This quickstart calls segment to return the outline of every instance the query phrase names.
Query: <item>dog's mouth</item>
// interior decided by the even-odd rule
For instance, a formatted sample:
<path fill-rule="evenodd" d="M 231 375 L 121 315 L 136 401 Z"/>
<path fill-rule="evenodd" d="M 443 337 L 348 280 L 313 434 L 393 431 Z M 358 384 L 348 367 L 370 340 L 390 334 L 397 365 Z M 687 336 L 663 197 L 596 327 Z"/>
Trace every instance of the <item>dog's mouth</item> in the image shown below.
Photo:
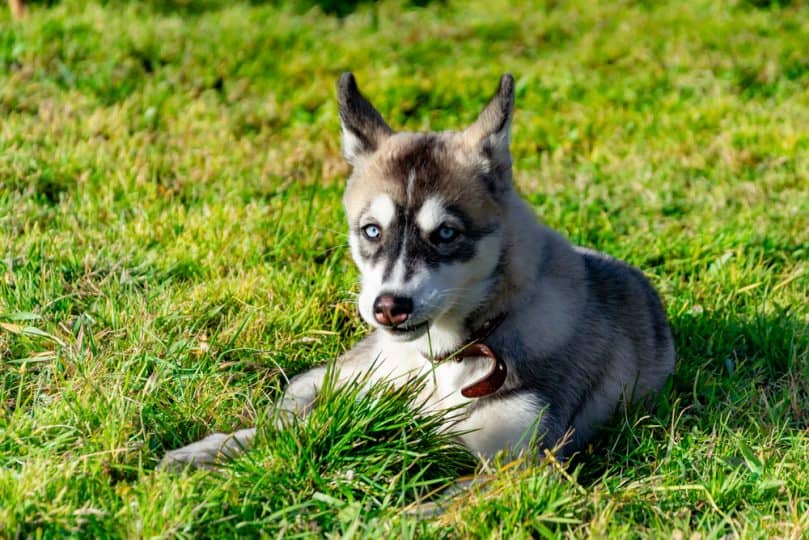
<path fill-rule="evenodd" d="M 398 337 L 406 339 L 413 339 L 421 334 L 428 329 L 430 323 L 428 319 L 419 323 L 413 324 L 404 324 L 385 328 L 386 331 Z"/>

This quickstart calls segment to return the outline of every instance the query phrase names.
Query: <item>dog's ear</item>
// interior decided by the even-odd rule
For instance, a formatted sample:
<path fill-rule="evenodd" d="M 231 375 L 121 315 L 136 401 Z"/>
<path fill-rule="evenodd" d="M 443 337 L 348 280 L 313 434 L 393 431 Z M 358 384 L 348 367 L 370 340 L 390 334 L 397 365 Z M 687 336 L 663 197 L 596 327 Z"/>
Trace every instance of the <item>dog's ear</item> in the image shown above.
<path fill-rule="evenodd" d="M 376 150 L 381 142 L 395 132 L 388 126 L 380 114 L 360 92 L 353 74 L 347 71 L 340 76 L 338 83 L 339 116 L 341 120 L 342 134 L 342 145 L 344 157 L 352 166 L 356 166 L 362 158 Z"/>
<path fill-rule="evenodd" d="M 508 72 L 501 77 L 497 91 L 472 125 L 465 130 L 463 134 L 464 139 L 469 148 L 479 151 L 488 159 L 500 166 L 511 166 L 510 149 L 510 132 L 514 106 L 514 78 Z"/>

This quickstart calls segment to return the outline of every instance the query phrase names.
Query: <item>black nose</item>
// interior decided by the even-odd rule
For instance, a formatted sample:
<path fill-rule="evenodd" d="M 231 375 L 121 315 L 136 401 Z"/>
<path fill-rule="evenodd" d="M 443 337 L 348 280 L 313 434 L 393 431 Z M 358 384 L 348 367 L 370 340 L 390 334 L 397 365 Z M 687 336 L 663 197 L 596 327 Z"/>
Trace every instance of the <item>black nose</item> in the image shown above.
<path fill-rule="evenodd" d="M 394 296 L 390 294 L 382 294 L 376 298 L 373 307 L 375 319 L 381 324 L 388 326 L 395 326 L 404 323 L 409 317 L 413 310 L 413 303 L 411 298 L 405 297 Z"/>

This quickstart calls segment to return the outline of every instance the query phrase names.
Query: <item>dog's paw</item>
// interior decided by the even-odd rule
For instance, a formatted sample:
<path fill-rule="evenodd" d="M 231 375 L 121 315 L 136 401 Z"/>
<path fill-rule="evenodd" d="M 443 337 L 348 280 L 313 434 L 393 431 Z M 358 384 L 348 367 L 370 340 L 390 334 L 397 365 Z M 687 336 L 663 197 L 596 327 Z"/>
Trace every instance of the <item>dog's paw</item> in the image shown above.
<path fill-rule="evenodd" d="M 167 452 L 158 466 L 159 469 L 171 471 L 180 471 L 186 468 L 200 468 L 209 469 L 214 468 L 226 461 L 242 454 L 250 445 L 255 434 L 255 428 L 241 430 L 231 434 L 216 433 L 189 445 Z"/>

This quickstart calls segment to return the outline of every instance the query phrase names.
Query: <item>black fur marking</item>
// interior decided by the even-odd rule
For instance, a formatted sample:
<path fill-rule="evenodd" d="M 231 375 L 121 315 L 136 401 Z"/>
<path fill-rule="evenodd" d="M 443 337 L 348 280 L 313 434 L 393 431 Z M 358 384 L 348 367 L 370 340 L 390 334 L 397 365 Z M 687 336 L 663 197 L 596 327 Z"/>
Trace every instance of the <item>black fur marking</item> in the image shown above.
<path fill-rule="evenodd" d="M 496 132 L 500 132 L 505 128 L 507 123 L 510 119 L 512 114 L 514 103 L 514 90 L 515 82 L 513 76 L 507 73 L 501 77 L 497 93 L 499 98 L 501 109 L 502 119 L 500 124 L 496 130 Z"/>
<path fill-rule="evenodd" d="M 450 205 L 446 207 L 447 214 L 450 214 L 457 219 L 463 224 L 463 230 L 461 231 L 464 237 L 477 241 L 486 236 L 494 232 L 498 229 L 498 225 L 495 223 L 480 227 L 476 226 L 469 216 L 464 213 L 458 205 Z"/>
<path fill-rule="evenodd" d="M 405 245 L 404 250 L 405 255 L 406 279 L 410 278 L 421 264 L 425 264 L 433 270 L 443 264 L 460 263 L 469 261 L 477 255 L 477 241 L 487 234 L 496 230 L 493 226 L 485 229 L 468 229 L 456 240 L 449 244 L 434 244 L 429 239 L 430 231 L 421 231 L 415 223 L 415 216 L 411 213 L 407 230 L 403 231 Z"/>
<path fill-rule="evenodd" d="M 501 132 L 507 125 L 510 118 L 510 111 L 508 106 L 505 102 L 503 104 L 501 113 L 502 115 L 501 123 L 496 127 L 495 133 Z"/>
<path fill-rule="evenodd" d="M 344 121 L 345 128 L 349 131 L 361 142 L 362 152 L 367 153 L 371 152 L 376 149 L 376 144 L 364 135 L 363 127 L 362 129 L 357 123 L 352 121 Z"/>
<path fill-rule="evenodd" d="M 344 127 L 357 137 L 360 141 L 364 152 L 374 151 L 382 138 L 393 134 L 393 130 L 389 127 L 380 114 L 360 92 L 352 73 L 343 73 L 338 81 L 339 115 Z"/>
<path fill-rule="evenodd" d="M 385 243 L 382 249 L 385 259 L 385 267 L 383 271 L 383 281 L 389 280 L 395 267 L 397 261 L 405 247 L 405 238 L 403 234 L 403 230 L 407 225 L 403 209 L 397 205 L 395 214 L 395 218 L 386 232 Z"/>
<path fill-rule="evenodd" d="M 486 136 L 497 134 L 508 128 L 509 121 L 511 120 L 514 104 L 514 78 L 509 74 L 504 74 L 501 78 L 497 89 L 488 104 L 479 116 L 477 122 L 481 122 Z"/>
<path fill-rule="evenodd" d="M 406 210 L 397 204 L 395 218 L 389 227 L 383 231 L 381 239 L 374 243 L 361 236 L 359 251 L 362 257 L 374 264 L 384 261 L 383 280 L 387 282 L 391 277 L 397 261 L 404 255 L 405 274 L 404 281 L 408 282 L 423 264 L 434 270 L 443 264 L 468 262 L 477 255 L 477 241 L 499 230 L 496 224 L 479 227 L 458 207 L 452 205 L 446 210 L 463 224 L 463 230 L 458 239 L 448 244 L 435 244 L 428 239 L 432 231 L 421 231 L 416 224 L 416 209 Z"/>
<path fill-rule="evenodd" d="M 441 155 L 447 152 L 444 141 L 435 135 L 431 134 L 424 134 L 413 142 L 408 149 L 391 162 L 391 168 L 398 181 L 407 188 L 411 174 L 416 176 L 411 186 L 412 191 L 410 203 L 413 207 L 415 202 L 421 202 L 428 196 L 436 192 L 436 187 L 445 173 L 440 165 Z"/>

